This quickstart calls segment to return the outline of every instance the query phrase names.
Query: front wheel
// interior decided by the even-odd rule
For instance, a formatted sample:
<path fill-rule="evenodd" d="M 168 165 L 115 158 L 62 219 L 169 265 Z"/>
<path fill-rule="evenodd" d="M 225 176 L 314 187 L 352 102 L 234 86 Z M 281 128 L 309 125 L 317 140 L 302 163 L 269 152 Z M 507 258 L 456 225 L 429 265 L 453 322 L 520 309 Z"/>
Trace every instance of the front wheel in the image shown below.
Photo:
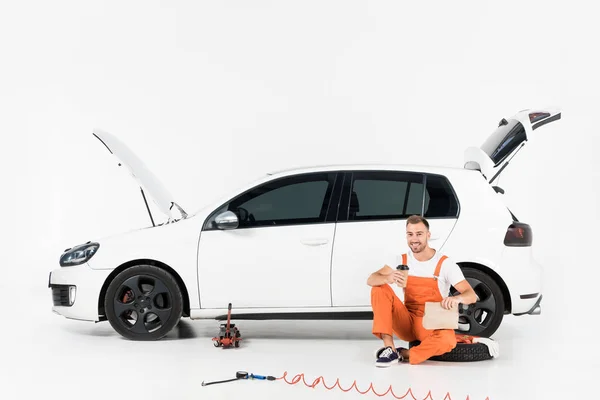
<path fill-rule="evenodd" d="M 465 277 L 474 290 L 478 297 L 478 302 L 468 305 L 460 305 L 459 310 L 459 327 L 455 332 L 459 334 L 463 334 L 484 337 L 490 337 L 499 327 L 503 319 L 504 311 L 504 299 L 503 294 L 499 286 L 490 276 L 483 272 L 473 268 L 463 266 L 462 270 Z M 454 287 L 451 287 L 450 294 L 455 295 L 459 294 Z"/>
<path fill-rule="evenodd" d="M 105 311 L 108 319 L 113 329 L 126 338 L 133 340 L 157 340 L 165 336 L 176 326 L 182 315 L 183 302 L 181 290 L 172 275 L 162 269 L 149 265 L 139 265 L 127 269 L 117 275 L 108 287 L 105 299 Z"/>

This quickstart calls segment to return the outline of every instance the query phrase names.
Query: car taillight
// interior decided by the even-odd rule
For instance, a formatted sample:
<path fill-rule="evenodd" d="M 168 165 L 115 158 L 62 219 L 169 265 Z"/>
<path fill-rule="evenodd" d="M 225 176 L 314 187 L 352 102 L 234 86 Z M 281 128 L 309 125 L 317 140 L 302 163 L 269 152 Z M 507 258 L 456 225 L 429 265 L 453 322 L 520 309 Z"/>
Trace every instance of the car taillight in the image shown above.
<path fill-rule="evenodd" d="M 514 222 L 509 226 L 505 235 L 504 244 L 507 246 L 532 246 L 532 231 L 531 227 L 527 224 L 518 222 Z"/>

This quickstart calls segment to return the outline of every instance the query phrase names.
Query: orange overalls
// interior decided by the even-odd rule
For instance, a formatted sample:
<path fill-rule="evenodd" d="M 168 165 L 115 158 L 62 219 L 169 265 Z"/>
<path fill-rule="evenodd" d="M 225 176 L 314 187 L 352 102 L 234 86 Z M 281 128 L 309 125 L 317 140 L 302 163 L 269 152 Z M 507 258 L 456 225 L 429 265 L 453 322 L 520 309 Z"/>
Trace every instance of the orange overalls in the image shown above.
<path fill-rule="evenodd" d="M 426 330 L 422 325 L 422 321 L 424 313 L 425 302 L 441 302 L 443 298 L 439 290 L 437 281 L 443 261 L 448 257 L 442 256 L 437 264 L 433 278 L 424 277 L 408 276 L 404 304 L 396 295 L 390 285 L 386 284 L 371 288 L 371 301 L 374 315 L 373 324 L 373 334 L 381 340 L 381 334 L 395 335 L 400 339 L 408 342 L 419 340 L 420 344 L 411 348 L 409 360 L 410 364 L 418 364 L 434 356 L 443 354 L 452 350 L 457 345 L 455 330 L 449 329 Z M 403 253 L 403 264 L 407 264 L 407 255 Z"/>

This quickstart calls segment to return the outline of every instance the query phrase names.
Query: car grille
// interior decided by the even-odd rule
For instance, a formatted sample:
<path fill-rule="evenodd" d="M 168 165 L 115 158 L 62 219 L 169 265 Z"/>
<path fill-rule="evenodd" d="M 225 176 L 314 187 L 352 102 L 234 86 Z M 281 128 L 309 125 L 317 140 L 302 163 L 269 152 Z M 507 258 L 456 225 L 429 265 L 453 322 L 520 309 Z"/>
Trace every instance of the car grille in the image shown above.
<path fill-rule="evenodd" d="M 69 286 L 65 285 L 52 285 L 51 287 L 52 291 L 52 295 L 53 301 L 54 306 L 69 306 Z"/>

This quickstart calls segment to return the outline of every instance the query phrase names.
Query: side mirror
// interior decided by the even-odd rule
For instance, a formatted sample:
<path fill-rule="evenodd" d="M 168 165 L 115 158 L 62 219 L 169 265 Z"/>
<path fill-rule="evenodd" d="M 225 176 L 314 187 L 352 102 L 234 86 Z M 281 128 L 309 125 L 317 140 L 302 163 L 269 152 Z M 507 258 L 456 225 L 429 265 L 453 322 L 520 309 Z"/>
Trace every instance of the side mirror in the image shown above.
<path fill-rule="evenodd" d="M 228 230 L 226 229 L 236 229 L 239 225 L 239 221 L 237 215 L 231 211 L 226 211 L 216 216 L 214 224 L 218 229 Z"/>
<path fill-rule="evenodd" d="M 493 189 L 498 193 L 503 194 L 506 192 L 503 189 L 497 186 L 493 186 Z"/>

